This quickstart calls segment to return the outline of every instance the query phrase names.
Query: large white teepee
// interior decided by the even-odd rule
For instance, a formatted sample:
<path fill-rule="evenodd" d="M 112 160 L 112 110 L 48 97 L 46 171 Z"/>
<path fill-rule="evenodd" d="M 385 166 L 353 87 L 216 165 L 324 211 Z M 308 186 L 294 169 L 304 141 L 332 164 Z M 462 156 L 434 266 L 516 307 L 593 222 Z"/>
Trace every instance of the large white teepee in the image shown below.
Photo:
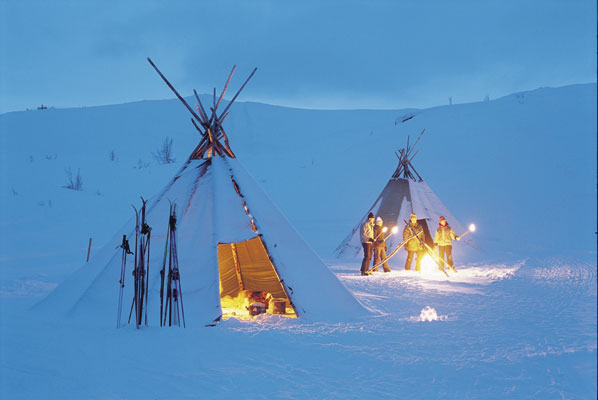
<path fill-rule="evenodd" d="M 465 232 L 463 227 L 431 189 L 416 171 L 411 162 L 415 154 L 412 154 L 415 146 L 410 147 L 408 142 L 407 147 L 396 153 L 399 163 L 397 168 L 375 202 L 360 220 L 350 233 L 335 250 L 336 257 L 350 258 L 362 255 L 360 228 L 370 212 L 382 218 L 385 226 L 391 228 L 397 225 L 398 233 L 389 236 L 386 242 L 390 252 L 402 243 L 402 233 L 405 225 L 404 220 L 409 221 L 411 213 L 415 213 L 420 224 L 424 229 L 426 243 L 432 246 L 434 237 L 440 216 L 444 216 L 457 235 Z M 456 242 L 457 247 L 462 243 L 473 244 L 471 237 L 466 237 L 460 242 Z M 418 139 L 422 137 L 423 130 Z"/>
<path fill-rule="evenodd" d="M 235 312 L 237 316 L 243 314 L 242 306 L 235 308 L 233 304 L 249 291 L 268 293 L 286 307 L 275 311 L 270 307 L 268 312 L 313 320 L 346 320 L 367 315 L 368 311 L 354 298 L 307 244 L 234 156 L 221 123 L 232 101 L 220 116 L 216 112 L 218 100 L 208 118 L 198 98 L 197 115 L 188 105 L 152 63 L 165 81 L 193 114 L 195 126 L 202 136 L 201 142 L 181 169 L 162 191 L 147 202 L 146 217 L 148 225 L 152 227 L 147 309 L 148 325 L 160 325 L 160 276 L 168 227 L 170 202 L 176 202 L 178 210 L 176 236 L 178 259 L 186 326 L 208 325 Z M 120 246 L 123 233 L 134 242 L 136 222 L 134 217 L 115 236 L 100 253 L 57 288 L 39 307 L 65 310 L 69 315 L 86 316 L 112 325 L 117 319 L 122 253 Z M 127 324 L 134 294 L 133 271 L 133 257 L 129 256 L 126 269 L 121 324 Z"/>

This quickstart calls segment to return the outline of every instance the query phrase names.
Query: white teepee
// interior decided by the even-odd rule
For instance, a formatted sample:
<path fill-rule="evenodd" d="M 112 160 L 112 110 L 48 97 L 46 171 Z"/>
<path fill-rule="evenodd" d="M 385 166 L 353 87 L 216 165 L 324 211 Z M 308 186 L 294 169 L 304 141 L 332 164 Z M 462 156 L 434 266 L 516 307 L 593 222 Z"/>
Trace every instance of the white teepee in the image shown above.
<path fill-rule="evenodd" d="M 411 212 L 416 214 L 418 221 L 423 227 L 427 244 L 432 245 L 435 232 L 440 216 L 444 216 L 457 235 L 465 232 L 464 228 L 431 189 L 414 168 L 411 162 L 415 154 L 412 154 L 415 145 L 410 148 L 408 143 L 406 148 L 396 153 L 399 160 L 399 165 L 375 202 L 363 216 L 351 232 L 340 244 L 335 251 L 336 256 L 340 258 L 352 258 L 362 255 L 360 228 L 370 212 L 384 221 L 384 225 L 390 228 L 398 226 L 398 234 L 390 235 L 386 241 L 389 252 L 402 242 L 402 233 L 405 225 L 404 221 L 409 221 Z M 462 243 L 473 245 L 472 237 L 466 237 L 458 246 Z M 418 139 L 422 137 L 423 130 Z"/>
<path fill-rule="evenodd" d="M 235 157 L 221 124 L 228 109 L 246 82 L 220 116 L 215 112 L 221 100 L 217 100 L 209 118 L 198 99 L 196 114 L 152 63 L 160 75 L 193 115 L 195 128 L 201 133 L 201 142 L 181 169 L 162 191 L 146 203 L 146 222 L 151 228 L 151 253 L 149 259 L 147 315 L 149 325 L 160 326 L 160 289 L 162 285 L 160 277 L 168 228 L 170 201 L 177 204 L 176 242 L 186 326 L 203 326 L 243 310 L 230 306 L 245 292 L 262 292 L 278 302 L 278 314 L 312 320 L 346 320 L 368 315 L 367 311 L 323 263 Z M 117 319 L 120 274 L 122 265 L 122 235 L 126 233 L 130 242 L 134 241 L 136 221 L 134 217 L 115 236 L 100 253 L 57 288 L 38 307 L 50 310 L 63 310 L 70 315 L 86 316 L 112 325 Z M 126 325 L 134 296 L 133 271 L 133 255 L 127 261 L 123 294 L 122 317 L 117 323 Z"/>

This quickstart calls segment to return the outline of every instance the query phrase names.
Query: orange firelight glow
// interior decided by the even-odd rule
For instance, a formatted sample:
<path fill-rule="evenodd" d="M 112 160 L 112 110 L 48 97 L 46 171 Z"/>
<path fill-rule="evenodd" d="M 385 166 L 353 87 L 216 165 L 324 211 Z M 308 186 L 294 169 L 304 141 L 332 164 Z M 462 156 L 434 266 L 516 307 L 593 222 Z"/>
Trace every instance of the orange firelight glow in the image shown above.
<path fill-rule="evenodd" d="M 421 273 L 427 275 L 432 275 L 441 274 L 443 273 L 439 270 L 438 266 L 434 260 L 427 253 L 422 260 L 421 265 Z"/>

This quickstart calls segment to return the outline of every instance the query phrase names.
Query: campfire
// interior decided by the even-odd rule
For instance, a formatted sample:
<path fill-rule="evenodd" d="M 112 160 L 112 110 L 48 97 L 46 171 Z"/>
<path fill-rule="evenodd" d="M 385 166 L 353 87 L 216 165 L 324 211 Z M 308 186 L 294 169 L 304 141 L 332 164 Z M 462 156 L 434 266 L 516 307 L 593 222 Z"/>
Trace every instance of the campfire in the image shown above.
<path fill-rule="evenodd" d="M 233 317 L 238 319 L 249 320 L 261 314 L 266 314 L 281 315 L 286 317 L 295 318 L 297 317 L 292 307 L 286 299 L 279 299 L 273 298 L 271 294 L 267 292 L 260 291 L 240 290 L 235 297 L 227 295 L 221 297 L 221 304 L 224 320 Z"/>
<path fill-rule="evenodd" d="M 436 261 L 428 254 L 426 254 L 423 258 L 421 264 L 421 273 L 427 275 L 437 275 L 435 274 L 443 275 L 443 271 L 440 271 L 439 267 Z"/>

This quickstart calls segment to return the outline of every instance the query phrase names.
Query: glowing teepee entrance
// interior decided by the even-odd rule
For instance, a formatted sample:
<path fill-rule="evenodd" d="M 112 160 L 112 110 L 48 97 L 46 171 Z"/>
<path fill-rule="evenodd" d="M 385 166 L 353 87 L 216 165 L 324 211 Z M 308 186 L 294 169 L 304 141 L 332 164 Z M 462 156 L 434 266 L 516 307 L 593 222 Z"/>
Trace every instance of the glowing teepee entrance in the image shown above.
<path fill-rule="evenodd" d="M 218 260 L 220 284 L 220 295 L 223 318 L 235 317 L 240 318 L 247 318 L 264 312 L 296 318 L 297 316 L 286 291 L 260 237 L 259 236 L 248 240 L 232 243 L 218 243 Z"/>

